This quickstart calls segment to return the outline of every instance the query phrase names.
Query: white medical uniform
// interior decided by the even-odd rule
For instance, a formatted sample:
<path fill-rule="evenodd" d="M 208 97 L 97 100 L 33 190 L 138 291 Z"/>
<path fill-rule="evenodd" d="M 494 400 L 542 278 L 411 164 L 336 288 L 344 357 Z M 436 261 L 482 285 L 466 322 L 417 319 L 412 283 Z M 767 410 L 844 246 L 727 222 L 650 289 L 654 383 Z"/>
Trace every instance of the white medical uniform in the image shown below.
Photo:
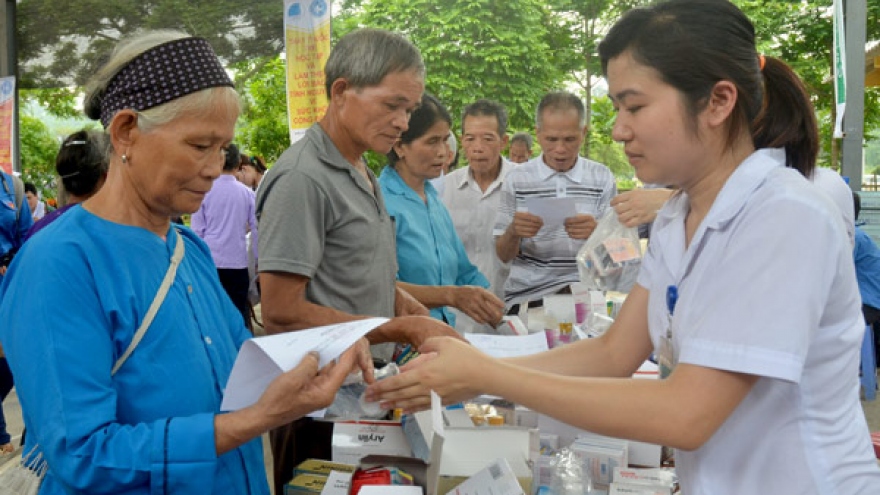
<path fill-rule="evenodd" d="M 695 451 L 676 451 L 676 465 L 684 493 L 688 495 L 742 495 L 747 494 L 850 495 L 880 493 L 880 473 L 869 439 L 869 432 L 859 401 L 858 373 L 860 344 L 865 330 L 851 250 L 840 213 L 827 197 L 819 193 L 798 172 L 784 167 L 784 151 L 764 149 L 747 158 L 729 178 L 687 247 L 684 227 L 689 201 L 685 193 L 674 195 L 659 212 L 638 283 L 649 290 L 649 328 L 656 348 L 669 325 L 666 294 L 668 285 L 677 285 L 679 296 L 672 319 L 672 340 L 677 362 L 755 375 L 760 377 L 748 395 L 707 442 Z"/>

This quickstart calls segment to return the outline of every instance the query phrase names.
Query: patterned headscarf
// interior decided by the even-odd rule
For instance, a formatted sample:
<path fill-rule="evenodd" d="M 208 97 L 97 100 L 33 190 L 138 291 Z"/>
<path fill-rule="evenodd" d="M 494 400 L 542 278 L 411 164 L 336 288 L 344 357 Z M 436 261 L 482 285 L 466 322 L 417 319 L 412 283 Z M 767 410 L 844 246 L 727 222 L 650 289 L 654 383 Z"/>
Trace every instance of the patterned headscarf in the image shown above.
<path fill-rule="evenodd" d="M 101 102 L 101 122 L 106 129 L 117 112 L 127 108 L 143 111 L 206 88 L 222 86 L 234 86 L 209 43 L 203 38 L 190 37 L 172 41 L 153 47 L 134 58 L 115 75 L 108 84 Z"/>

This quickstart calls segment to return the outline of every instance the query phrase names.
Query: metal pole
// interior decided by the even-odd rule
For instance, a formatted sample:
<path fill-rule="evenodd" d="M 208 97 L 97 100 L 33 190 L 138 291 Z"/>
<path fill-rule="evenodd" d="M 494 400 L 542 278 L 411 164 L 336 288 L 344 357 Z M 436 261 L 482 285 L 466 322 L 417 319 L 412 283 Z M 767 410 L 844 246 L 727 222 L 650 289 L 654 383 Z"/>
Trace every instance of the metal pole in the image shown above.
<path fill-rule="evenodd" d="M 846 0 L 845 7 L 846 50 L 847 77 L 846 90 L 846 108 L 843 122 L 842 167 L 843 175 L 850 178 L 850 187 L 856 191 L 861 190 L 863 173 L 864 112 L 866 27 L 867 11 L 866 0 Z"/>

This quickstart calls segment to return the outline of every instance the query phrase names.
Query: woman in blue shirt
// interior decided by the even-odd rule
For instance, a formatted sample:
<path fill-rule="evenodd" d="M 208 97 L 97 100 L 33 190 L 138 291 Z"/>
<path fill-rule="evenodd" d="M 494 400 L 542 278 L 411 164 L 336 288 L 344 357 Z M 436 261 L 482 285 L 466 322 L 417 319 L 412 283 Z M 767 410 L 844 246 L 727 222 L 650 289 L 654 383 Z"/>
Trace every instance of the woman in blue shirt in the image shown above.
<path fill-rule="evenodd" d="M 227 74 L 206 40 L 161 30 L 122 43 L 95 77 L 85 103 L 87 116 L 101 121 L 111 141 L 110 168 L 104 187 L 24 244 L 0 287 L 0 333 L 14 374 L 28 432 L 25 450 L 43 458 L 48 467 L 40 494 L 269 494 L 259 435 L 329 404 L 359 354 L 366 368 L 366 345 L 344 353 L 338 364 L 319 371 L 316 356 L 308 355 L 298 367 L 274 380 L 254 406 L 220 415 L 221 399 L 238 350 L 249 334 L 220 284 L 207 246 L 191 230 L 171 224 L 170 217 L 196 211 L 222 168 L 225 150 L 232 140 L 240 103 Z M 139 344 L 134 338 L 168 269 L 172 253 L 182 245 L 185 252 L 165 298 Z M 135 350 L 116 368 L 132 345 Z"/>
<path fill-rule="evenodd" d="M 0 254 L 3 258 L 0 262 L 0 281 L 4 275 L 9 263 L 23 241 L 25 234 L 33 223 L 29 206 L 24 195 L 24 187 L 20 180 L 0 170 L 0 181 L 3 185 L 0 189 L 0 241 Z M 13 387 L 13 377 L 10 371 L 2 346 L 0 346 L 0 455 L 8 454 L 14 451 L 10 435 L 7 431 L 5 419 L 2 408 L 2 403 Z M 16 198 L 16 188 L 21 191 Z"/>
<path fill-rule="evenodd" d="M 388 212 L 395 222 L 399 279 L 414 297 L 431 309 L 432 316 L 455 327 L 455 316 L 447 307 L 452 306 L 467 314 L 479 323 L 496 325 L 503 315 L 504 303 L 488 290 L 489 282 L 469 260 L 462 243 L 455 230 L 450 216 L 429 179 L 440 177 L 448 152 L 447 139 L 450 134 L 451 118 L 447 110 L 437 98 L 427 93 L 422 96 L 421 106 L 412 113 L 408 128 L 388 154 L 389 162 L 379 179 Z"/>

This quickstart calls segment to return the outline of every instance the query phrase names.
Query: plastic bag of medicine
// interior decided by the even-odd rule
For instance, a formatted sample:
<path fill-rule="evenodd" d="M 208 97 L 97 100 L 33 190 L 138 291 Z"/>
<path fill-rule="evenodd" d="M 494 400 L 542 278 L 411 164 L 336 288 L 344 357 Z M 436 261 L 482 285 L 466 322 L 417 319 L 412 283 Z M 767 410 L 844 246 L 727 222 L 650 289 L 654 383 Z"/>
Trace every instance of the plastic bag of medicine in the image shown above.
<path fill-rule="evenodd" d="M 576 259 L 581 282 L 592 288 L 607 291 L 628 292 L 635 283 L 641 264 L 642 255 L 637 228 L 628 228 L 621 224 L 612 208 L 608 208 L 598 222 L 597 227 L 578 252 Z"/>
<path fill-rule="evenodd" d="M 555 454 L 552 466 L 552 478 L 549 493 L 553 495 L 590 495 L 594 493 L 592 480 L 589 473 L 585 472 L 581 462 L 570 449 L 564 448 Z"/>
<path fill-rule="evenodd" d="M 363 398 L 367 385 L 360 371 L 346 378 L 337 393 L 334 401 L 325 413 L 327 417 L 352 420 L 361 419 L 382 419 L 389 411 L 381 408 L 378 402 L 366 402 Z M 394 363 L 390 363 L 385 366 L 374 371 L 374 376 L 377 381 L 381 379 L 399 374 L 399 367 Z"/>

